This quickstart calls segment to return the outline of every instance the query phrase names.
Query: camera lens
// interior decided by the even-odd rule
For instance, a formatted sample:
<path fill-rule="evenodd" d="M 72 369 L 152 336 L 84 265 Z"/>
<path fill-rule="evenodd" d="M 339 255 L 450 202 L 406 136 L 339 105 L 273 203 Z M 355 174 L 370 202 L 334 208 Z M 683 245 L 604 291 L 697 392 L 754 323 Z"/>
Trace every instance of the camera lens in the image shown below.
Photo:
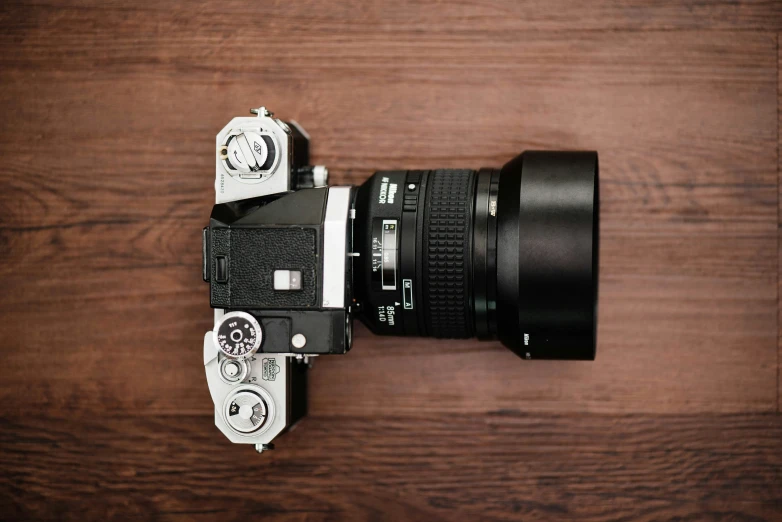
<path fill-rule="evenodd" d="M 595 358 L 598 272 L 598 160 L 595 152 L 567 152 L 527 151 L 499 169 L 408 171 L 377 171 L 357 192 L 354 228 L 354 289 L 358 315 L 376 334 L 466 338 L 497 339 L 521 357 L 532 359 L 591 359 Z"/>

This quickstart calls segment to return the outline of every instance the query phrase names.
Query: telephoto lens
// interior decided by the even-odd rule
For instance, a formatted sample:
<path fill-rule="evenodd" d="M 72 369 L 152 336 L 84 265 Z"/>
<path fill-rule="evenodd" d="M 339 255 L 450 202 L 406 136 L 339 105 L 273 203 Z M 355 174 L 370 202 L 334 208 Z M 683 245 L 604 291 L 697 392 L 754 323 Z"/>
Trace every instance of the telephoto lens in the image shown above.
<path fill-rule="evenodd" d="M 498 339 L 521 358 L 594 360 L 596 348 L 599 226 L 598 160 L 596 152 L 526 151 L 499 169 L 464 170 L 460 169 L 392 171 L 377 172 L 358 189 L 355 204 L 353 278 L 356 313 L 374 334 L 463 338 Z"/>

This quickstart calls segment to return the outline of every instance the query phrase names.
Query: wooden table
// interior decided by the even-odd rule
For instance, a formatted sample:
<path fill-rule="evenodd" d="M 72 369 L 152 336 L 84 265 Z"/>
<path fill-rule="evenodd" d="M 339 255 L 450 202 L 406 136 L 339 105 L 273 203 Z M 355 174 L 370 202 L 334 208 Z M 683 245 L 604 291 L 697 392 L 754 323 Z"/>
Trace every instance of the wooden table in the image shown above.
<path fill-rule="evenodd" d="M 0 247 L 2 259 L 0 390 L 0 515 L 3 519 L 278 520 L 782 520 L 782 418 L 780 414 L 779 287 L 779 112 L 781 3 L 774 0 L 569 2 L 558 0 L 463 2 L 354 0 L 350 2 L 42 1 L 34 3 L 7 1 L 0 8 Z M 374 337 L 361 327 L 350 355 L 319 359 L 312 374 L 309 417 L 265 455 L 229 444 L 214 426 L 202 360 L 202 336 L 210 327 L 207 286 L 200 280 L 200 236 L 213 200 L 213 137 L 229 119 L 261 104 L 303 124 L 312 136 L 313 162 L 329 166 L 334 183 L 359 183 L 377 169 L 498 166 L 525 148 L 598 149 L 601 163 L 602 231 L 599 349 L 595 363 L 522 361 L 496 343 Z"/>

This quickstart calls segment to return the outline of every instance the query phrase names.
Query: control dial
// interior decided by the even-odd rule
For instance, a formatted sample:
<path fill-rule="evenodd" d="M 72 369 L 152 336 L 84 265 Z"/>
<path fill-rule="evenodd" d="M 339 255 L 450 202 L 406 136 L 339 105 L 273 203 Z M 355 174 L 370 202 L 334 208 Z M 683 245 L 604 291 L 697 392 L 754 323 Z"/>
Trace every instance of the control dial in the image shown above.
<path fill-rule="evenodd" d="M 224 417 L 231 428 L 240 433 L 248 434 L 269 426 L 273 416 L 273 411 L 270 407 L 271 401 L 264 390 L 255 386 L 246 386 L 227 397 L 224 406 Z"/>
<path fill-rule="evenodd" d="M 244 312 L 230 312 L 222 317 L 213 330 L 213 338 L 214 344 L 223 354 L 232 359 L 245 359 L 255 353 L 261 346 L 263 335 L 262 327 L 253 316 Z"/>

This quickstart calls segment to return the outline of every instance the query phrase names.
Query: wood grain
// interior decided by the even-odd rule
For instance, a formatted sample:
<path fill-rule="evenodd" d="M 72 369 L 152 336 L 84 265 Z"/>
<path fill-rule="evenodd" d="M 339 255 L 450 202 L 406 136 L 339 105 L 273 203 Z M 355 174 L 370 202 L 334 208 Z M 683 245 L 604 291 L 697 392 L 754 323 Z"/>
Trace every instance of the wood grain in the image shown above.
<path fill-rule="evenodd" d="M 0 8 L 0 264 L 0 347 L 0 519 L 97 519 L 462 520 L 611 519 L 772 520 L 782 518 L 780 335 L 780 90 L 782 3 L 771 0 L 695 2 L 628 0 L 591 2 L 490 0 L 479 4 L 426 1 L 275 2 L 58 1 L 4 2 Z M 303 124 L 313 138 L 313 161 L 328 165 L 334 183 L 360 183 L 377 169 L 499 166 L 524 148 L 598 149 L 601 163 L 601 284 L 598 359 L 593 363 L 523 362 L 495 343 L 373 337 L 360 325 L 349 356 L 319 359 L 311 377 L 310 416 L 264 457 L 229 445 L 214 427 L 200 353 L 203 335 L 210 327 L 207 288 L 200 279 L 200 235 L 213 199 L 213 136 L 229 119 L 260 103 Z"/>
<path fill-rule="evenodd" d="M 382 400 L 391 411 L 407 412 L 432 403 L 444 411 L 514 406 L 520 400 L 534 410 L 686 412 L 770 411 L 776 408 L 776 117 L 776 36 L 746 33 L 651 32 L 638 35 L 591 32 L 566 37 L 544 33 L 525 35 L 522 41 L 453 37 L 451 48 L 429 35 L 401 43 L 346 42 L 322 58 L 334 64 L 304 96 L 281 100 L 293 74 L 307 75 L 316 58 L 294 65 L 278 62 L 281 77 L 258 75 L 258 84 L 237 78 L 226 89 L 239 100 L 256 99 L 259 84 L 285 105 L 304 100 L 290 115 L 304 123 L 314 137 L 315 160 L 329 165 L 337 181 L 362 181 L 373 168 L 498 165 L 524 148 L 570 146 L 601 151 L 603 237 L 600 354 L 595 365 L 520 365 L 500 346 L 458 342 L 453 356 L 442 342 L 363 339 L 349 359 L 324 361 L 323 386 L 334 394 L 313 400 L 313 407 L 371 413 L 380 396 L 358 392 L 363 385 L 410 391 Z M 188 356 L 207 328 L 206 289 L 199 281 L 200 231 L 207 217 L 211 188 L 211 136 L 229 114 L 241 114 L 245 108 L 217 110 L 209 101 L 214 95 L 195 59 L 179 72 L 161 71 L 142 46 L 137 63 L 106 65 L 108 72 L 91 81 L 72 71 L 44 72 L 2 88 L 10 100 L 30 94 L 50 102 L 28 107 L 19 132 L 6 134 L 0 148 L 8 159 L 0 202 L 8 217 L 0 230 L 8 257 L 0 270 L 13 277 L 1 307 L 12 317 L 23 314 L 7 328 L 12 339 L 29 330 L 29 307 L 53 328 L 27 337 L 26 350 L 4 354 L 4 365 L 22 369 L 31 354 L 44 354 L 48 348 L 39 338 L 73 343 L 69 325 L 80 324 L 80 342 L 87 348 L 59 361 L 42 358 L 45 371 L 58 374 L 57 391 L 24 389 L 24 374 L 15 372 L 0 387 L 16 412 L 49 397 L 75 411 L 91 411 L 94 401 L 110 400 L 122 409 L 144 404 L 164 413 L 176 408 L 202 380 L 201 364 Z M 492 88 L 503 95 L 486 98 L 484 82 L 468 82 L 455 91 L 447 79 L 465 69 L 480 69 L 494 55 Z M 182 377 L 151 386 L 127 382 L 155 359 Z M 55 176 L 33 158 L 47 153 L 63 159 Z M 396 66 L 394 85 L 378 92 L 366 78 L 383 78 Z M 83 394 L 108 376 L 124 383 L 95 394 Z M 17 138 L 44 131 L 37 149 L 24 149 Z M 84 85 L 101 92 L 84 115 Z M 138 343 L 169 348 L 138 355 Z M 227 52 L 242 54 L 243 46 L 226 42 Z M 394 64 L 413 48 L 405 68 Z M 104 342 L 114 347 L 110 355 L 99 355 Z M 99 66 L 101 47 L 95 46 L 93 61 Z M 51 121 L 45 131 L 32 122 Z M 11 68 L 6 74 L 25 75 L 24 70 Z M 347 67 L 360 68 L 361 76 L 351 75 Z M 72 154 L 86 143 L 88 154 Z M 427 70 L 430 80 L 413 74 Z M 94 133 L 120 127 L 122 132 Z"/>
<path fill-rule="evenodd" d="M 782 39 L 782 33 L 777 33 L 778 73 L 778 102 L 777 106 L 778 126 L 778 144 L 777 148 L 778 168 L 778 232 L 778 288 L 777 292 L 778 300 L 778 346 L 777 369 L 777 412 L 782 414 L 782 280 L 779 276 L 782 272 L 782 49 L 780 49 L 780 39 Z"/>
<path fill-rule="evenodd" d="M 3 422 L 0 461 L 5 471 L 0 478 L 0 507 L 19 518 L 81 520 L 101 517 L 166 520 L 271 518 L 285 520 L 583 520 L 628 519 L 770 520 L 782 517 L 782 422 L 777 414 L 712 416 L 559 415 L 496 411 L 478 417 L 466 415 L 343 417 L 313 417 L 280 440 L 279 449 L 264 457 L 247 458 L 250 448 L 219 448 L 222 437 L 205 416 L 190 415 L 119 417 L 110 414 L 78 422 L 57 416 L 47 420 L 29 416 Z"/>

